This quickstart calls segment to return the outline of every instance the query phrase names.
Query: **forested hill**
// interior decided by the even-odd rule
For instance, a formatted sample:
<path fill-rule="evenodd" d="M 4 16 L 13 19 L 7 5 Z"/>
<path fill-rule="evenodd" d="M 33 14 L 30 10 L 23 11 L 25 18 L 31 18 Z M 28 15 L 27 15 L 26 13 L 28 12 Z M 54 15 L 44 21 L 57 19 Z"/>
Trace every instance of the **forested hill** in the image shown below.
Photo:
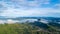
<path fill-rule="evenodd" d="M 42 33 L 43 34 L 43 32 L 49 34 L 49 33 L 53 33 L 53 34 L 57 32 L 59 33 L 60 31 L 55 28 L 56 27 L 48 26 L 50 27 L 46 29 L 48 30 L 44 30 L 44 29 L 33 25 L 29 23 L 20 23 L 10 24 L 4 23 L 6 24 L 0 24 L 0 34 L 38 34 Z"/>

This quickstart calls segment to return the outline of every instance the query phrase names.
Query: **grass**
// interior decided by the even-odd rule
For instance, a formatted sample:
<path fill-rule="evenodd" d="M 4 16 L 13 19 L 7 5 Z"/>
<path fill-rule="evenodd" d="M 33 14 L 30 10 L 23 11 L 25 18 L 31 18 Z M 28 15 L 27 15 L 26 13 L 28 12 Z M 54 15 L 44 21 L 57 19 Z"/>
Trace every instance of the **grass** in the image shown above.
<path fill-rule="evenodd" d="M 0 24 L 0 34 L 43 34 L 44 31 L 45 33 L 44 34 L 46 33 L 49 34 L 49 32 L 45 32 L 44 30 L 38 31 L 36 30 L 39 28 L 35 27 L 31 26 L 33 25 L 28 24 L 24 23 L 26 24 L 19 23 L 21 24 L 18 23 L 14 23 L 16 24 Z M 52 28 L 49 28 L 49 30 L 52 30 Z M 54 29 L 55 29 L 55 28 L 54 27 Z M 54 32 L 54 34 L 55 34 L 55 33 Z"/>

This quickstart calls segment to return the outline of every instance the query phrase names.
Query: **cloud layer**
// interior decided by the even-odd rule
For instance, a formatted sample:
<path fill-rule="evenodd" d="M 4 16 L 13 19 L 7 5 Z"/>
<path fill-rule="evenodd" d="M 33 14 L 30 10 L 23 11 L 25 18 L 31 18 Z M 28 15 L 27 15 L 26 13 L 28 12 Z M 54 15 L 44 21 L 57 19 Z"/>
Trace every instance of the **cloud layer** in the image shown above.
<path fill-rule="evenodd" d="M 37 17 L 42 16 L 55 17 L 60 17 L 59 14 L 60 16 L 60 0 L 0 0 L 0 16 L 9 17 L 7 18 L 11 17 L 15 18 L 13 17 L 25 17 L 29 16 L 30 17 L 35 16 L 35 17 L 39 16 Z"/>

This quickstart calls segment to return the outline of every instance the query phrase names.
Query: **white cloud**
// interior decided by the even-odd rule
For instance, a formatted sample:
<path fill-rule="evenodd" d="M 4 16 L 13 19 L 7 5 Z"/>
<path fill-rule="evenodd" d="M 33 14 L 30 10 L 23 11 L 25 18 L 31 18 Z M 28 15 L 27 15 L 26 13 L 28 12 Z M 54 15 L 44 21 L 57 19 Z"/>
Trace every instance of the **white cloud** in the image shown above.
<path fill-rule="evenodd" d="M 46 9 L 43 8 L 39 9 L 41 8 L 30 9 L 26 10 L 20 9 L 16 9 L 12 8 L 14 9 L 11 8 L 7 10 L 5 10 L 2 14 L 1 12 L 1 16 L 10 17 L 14 17 L 12 18 L 17 17 L 21 17 L 26 16 L 24 17 L 29 16 L 50 16 L 48 15 L 52 16 L 57 13 L 60 13 L 59 11 L 60 11 L 60 10 L 50 9 L 52 8 L 44 8 Z"/>
<path fill-rule="evenodd" d="M 40 8 L 42 4 L 50 4 L 50 0 L 36 0 L 32 1 L 22 0 L 11 0 L 10 2 L 6 1 L 8 2 L 1 1 L 3 2 L 0 2 L 1 5 L 3 6 L 2 9 L 3 7 L 2 12 L 1 14 L 0 12 L 0 16 L 11 17 L 16 17 L 29 16 L 46 16 L 53 15 L 50 13 L 54 13 L 52 14 L 56 13 L 60 13 L 59 11 L 60 11 L 59 9 L 47 8 Z M 54 5 L 56 6 L 60 6 L 60 5 Z M 1 3 L 2 3 L 3 4 L 1 4 Z M 32 7 L 32 8 L 31 9 L 31 7 Z M 34 7 L 34 8 L 33 9 L 33 7 Z M 1 11 L 1 10 L 0 9 L 0 11 Z"/>

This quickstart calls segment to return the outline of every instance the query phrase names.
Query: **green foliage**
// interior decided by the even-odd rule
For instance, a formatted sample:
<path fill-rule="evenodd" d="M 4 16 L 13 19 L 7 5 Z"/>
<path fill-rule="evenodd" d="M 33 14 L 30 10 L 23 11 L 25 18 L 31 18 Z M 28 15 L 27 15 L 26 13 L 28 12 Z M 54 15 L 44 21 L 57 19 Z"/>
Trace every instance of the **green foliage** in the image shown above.
<path fill-rule="evenodd" d="M 20 24 L 16 23 L 14 24 L 0 24 L 0 34 L 37 34 L 38 31 L 37 30 L 39 29 L 34 26 L 27 24 Z M 51 26 L 50 28 L 47 29 L 52 30 Z M 41 32 L 40 30 L 39 33 Z"/>

